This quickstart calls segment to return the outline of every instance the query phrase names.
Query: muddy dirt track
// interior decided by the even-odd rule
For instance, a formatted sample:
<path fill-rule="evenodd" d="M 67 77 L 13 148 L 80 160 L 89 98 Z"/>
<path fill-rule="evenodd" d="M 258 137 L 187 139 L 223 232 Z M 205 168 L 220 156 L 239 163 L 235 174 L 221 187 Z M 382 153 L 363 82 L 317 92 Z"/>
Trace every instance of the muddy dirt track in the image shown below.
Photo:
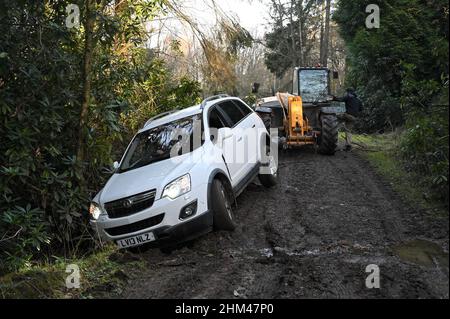
<path fill-rule="evenodd" d="M 448 262 L 448 216 L 436 216 L 413 208 L 395 195 L 388 184 L 378 177 L 358 153 L 339 152 L 333 157 L 315 155 L 313 150 L 304 149 L 280 155 L 279 185 L 269 191 L 254 181 L 237 200 L 236 217 L 240 225 L 234 233 L 216 232 L 202 237 L 185 247 L 166 255 L 157 250 L 150 250 L 140 255 L 148 264 L 146 270 L 135 272 L 124 291 L 116 297 L 125 298 L 448 298 L 449 269 Z M 380 270 L 380 289 L 367 289 L 365 283 L 367 275 L 366 266 L 370 264 L 377 264 Z"/>

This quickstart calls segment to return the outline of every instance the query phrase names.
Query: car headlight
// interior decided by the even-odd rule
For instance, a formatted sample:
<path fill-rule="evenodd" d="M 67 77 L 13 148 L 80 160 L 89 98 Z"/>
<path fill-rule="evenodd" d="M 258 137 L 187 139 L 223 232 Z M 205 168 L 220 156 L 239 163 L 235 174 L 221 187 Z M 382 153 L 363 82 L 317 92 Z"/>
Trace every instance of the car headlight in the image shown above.
<path fill-rule="evenodd" d="M 97 203 L 93 202 L 92 201 L 89 208 L 89 212 L 92 219 L 97 220 L 102 213 L 102 211 L 100 207 Z"/>
<path fill-rule="evenodd" d="M 165 186 L 162 195 L 162 197 L 168 197 L 172 199 L 174 199 L 190 191 L 191 189 L 191 181 L 190 176 L 191 175 L 187 174 L 182 176 L 171 182 Z"/>

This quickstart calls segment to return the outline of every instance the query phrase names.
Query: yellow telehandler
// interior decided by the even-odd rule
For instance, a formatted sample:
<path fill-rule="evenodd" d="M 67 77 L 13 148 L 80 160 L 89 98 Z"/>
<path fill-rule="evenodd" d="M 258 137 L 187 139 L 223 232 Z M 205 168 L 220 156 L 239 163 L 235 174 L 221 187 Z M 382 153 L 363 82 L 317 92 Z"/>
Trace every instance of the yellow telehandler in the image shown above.
<path fill-rule="evenodd" d="M 336 114 L 337 109 L 331 105 L 333 98 L 330 92 L 330 75 L 331 71 L 327 68 L 295 68 L 294 73 L 292 94 L 288 93 L 276 93 L 275 97 L 271 97 L 259 100 L 256 104 L 255 110 L 259 113 L 267 113 L 269 109 L 273 118 L 269 127 L 279 129 L 280 142 L 284 149 L 306 145 L 315 145 L 319 153 L 329 155 L 334 155 L 336 151 L 338 139 L 338 122 Z M 336 78 L 338 74 L 334 73 L 332 77 Z"/>

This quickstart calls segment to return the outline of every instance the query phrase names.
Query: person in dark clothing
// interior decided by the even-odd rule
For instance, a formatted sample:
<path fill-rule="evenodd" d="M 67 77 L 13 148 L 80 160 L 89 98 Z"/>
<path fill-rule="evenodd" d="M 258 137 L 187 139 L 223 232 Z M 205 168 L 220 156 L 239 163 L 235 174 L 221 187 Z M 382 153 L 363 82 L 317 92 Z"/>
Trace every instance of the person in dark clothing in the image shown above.
<path fill-rule="evenodd" d="M 352 147 L 352 134 L 351 132 L 356 121 L 360 114 L 362 110 L 362 103 L 355 92 L 354 88 L 348 88 L 345 95 L 340 98 L 333 96 L 333 100 L 340 102 L 345 102 L 346 112 L 338 116 L 341 121 L 343 122 L 343 126 L 345 134 L 345 139 L 346 143 L 345 148 L 346 151 L 350 151 Z"/>

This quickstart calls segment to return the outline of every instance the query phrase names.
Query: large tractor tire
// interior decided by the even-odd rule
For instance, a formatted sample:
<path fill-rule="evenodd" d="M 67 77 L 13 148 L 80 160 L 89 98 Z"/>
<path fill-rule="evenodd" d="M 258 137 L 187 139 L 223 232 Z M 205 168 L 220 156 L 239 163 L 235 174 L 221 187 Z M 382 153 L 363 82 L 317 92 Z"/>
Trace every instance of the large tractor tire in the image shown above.
<path fill-rule="evenodd" d="M 338 142 L 338 121 L 336 116 L 328 114 L 321 116 L 322 126 L 321 135 L 319 139 L 319 144 L 318 153 L 326 155 L 334 155 L 336 151 Z"/>

